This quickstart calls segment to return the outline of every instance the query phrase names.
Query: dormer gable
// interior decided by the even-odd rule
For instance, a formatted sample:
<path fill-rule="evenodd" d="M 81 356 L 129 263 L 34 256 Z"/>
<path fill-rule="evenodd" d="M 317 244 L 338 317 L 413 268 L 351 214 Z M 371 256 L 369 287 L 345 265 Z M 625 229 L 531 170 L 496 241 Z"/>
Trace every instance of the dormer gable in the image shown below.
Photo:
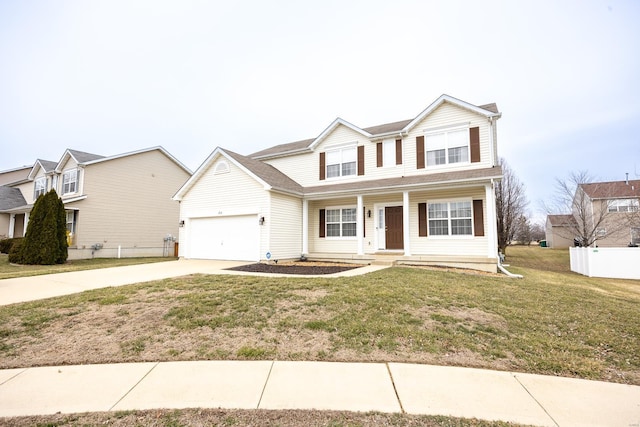
<path fill-rule="evenodd" d="M 56 167 L 57 163 L 52 161 L 37 159 L 32 168 L 28 176 L 28 180 L 34 180 L 37 176 L 42 175 L 49 175 L 55 172 Z"/>
<path fill-rule="evenodd" d="M 77 165 L 81 166 L 88 162 L 104 158 L 104 156 L 93 154 L 71 149 L 67 149 L 61 158 L 57 165 L 55 170 L 59 173 L 63 171 L 70 159 Z"/>

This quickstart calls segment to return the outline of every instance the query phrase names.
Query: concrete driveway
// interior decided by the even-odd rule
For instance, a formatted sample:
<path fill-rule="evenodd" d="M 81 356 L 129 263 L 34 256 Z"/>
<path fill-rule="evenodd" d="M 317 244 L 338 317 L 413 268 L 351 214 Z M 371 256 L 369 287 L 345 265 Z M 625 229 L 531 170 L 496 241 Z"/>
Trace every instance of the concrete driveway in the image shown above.
<path fill-rule="evenodd" d="M 87 290 L 145 282 L 194 274 L 220 274 L 277 276 L 273 274 L 261 273 L 251 273 L 225 270 L 229 268 L 246 264 L 249 262 L 205 260 L 171 260 L 173 261 L 70 272 L 0 280 L 0 306 L 16 303 L 30 301 L 82 292 Z M 363 274 L 387 267 L 370 265 L 321 277 L 342 277 Z"/>

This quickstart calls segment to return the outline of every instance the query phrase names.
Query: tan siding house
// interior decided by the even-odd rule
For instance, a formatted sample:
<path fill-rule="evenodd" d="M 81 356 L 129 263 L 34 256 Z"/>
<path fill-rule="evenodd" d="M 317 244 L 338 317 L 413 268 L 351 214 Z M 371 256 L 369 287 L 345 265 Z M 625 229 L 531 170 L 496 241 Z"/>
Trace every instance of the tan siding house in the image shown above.
<path fill-rule="evenodd" d="M 340 118 L 333 121 L 318 137 L 279 145 L 246 156 L 218 147 L 173 197 L 181 203 L 180 255 L 189 258 L 211 258 L 259 261 L 305 257 L 312 259 L 336 259 L 367 263 L 382 257 L 400 263 L 418 263 L 459 266 L 496 272 L 498 259 L 494 183 L 503 176 L 497 160 L 496 122 L 501 116 L 494 104 L 476 106 L 444 94 L 413 119 L 362 128 Z M 233 241 L 244 241 L 244 248 L 234 246 Z M 235 247 L 227 251 L 220 249 L 226 245 Z"/>
<path fill-rule="evenodd" d="M 69 247 L 69 259 L 101 257 L 161 256 L 174 254 L 174 243 L 178 235 L 179 205 L 170 198 L 175 192 L 191 175 L 190 171 L 161 146 L 108 157 L 67 149 L 58 163 L 38 160 L 32 168 L 26 182 L 10 187 L 23 195 L 24 202 L 21 206 L 5 207 L 0 206 L 0 226 L 7 222 L 5 234 L 10 237 L 21 237 L 28 226 L 28 217 L 37 196 L 52 189 L 58 191 L 66 209 Z"/>

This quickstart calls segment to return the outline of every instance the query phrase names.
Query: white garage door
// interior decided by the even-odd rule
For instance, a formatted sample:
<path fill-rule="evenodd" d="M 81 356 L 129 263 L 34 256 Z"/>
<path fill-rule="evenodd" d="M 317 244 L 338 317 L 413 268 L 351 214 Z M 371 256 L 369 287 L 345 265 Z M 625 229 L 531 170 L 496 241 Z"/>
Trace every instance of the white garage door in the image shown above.
<path fill-rule="evenodd" d="M 189 257 L 199 259 L 233 260 L 246 261 L 259 261 L 259 228 L 257 215 L 245 215 L 240 216 L 209 218 L 197 218 L 190 221 L 189 243 L 190 247 Z"/>

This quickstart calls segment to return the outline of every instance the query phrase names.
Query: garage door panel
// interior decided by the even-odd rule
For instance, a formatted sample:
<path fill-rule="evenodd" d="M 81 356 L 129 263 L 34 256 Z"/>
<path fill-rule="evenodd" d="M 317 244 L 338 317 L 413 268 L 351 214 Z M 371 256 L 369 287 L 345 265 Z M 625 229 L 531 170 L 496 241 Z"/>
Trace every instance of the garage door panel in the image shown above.
<path fill-rule="evenodd" d="M 240 216 L 192 219 L 190 223 L 190 258 L 248 261 L 259 261 L 259 227 L 256 215 L 244 215 Z"/>

